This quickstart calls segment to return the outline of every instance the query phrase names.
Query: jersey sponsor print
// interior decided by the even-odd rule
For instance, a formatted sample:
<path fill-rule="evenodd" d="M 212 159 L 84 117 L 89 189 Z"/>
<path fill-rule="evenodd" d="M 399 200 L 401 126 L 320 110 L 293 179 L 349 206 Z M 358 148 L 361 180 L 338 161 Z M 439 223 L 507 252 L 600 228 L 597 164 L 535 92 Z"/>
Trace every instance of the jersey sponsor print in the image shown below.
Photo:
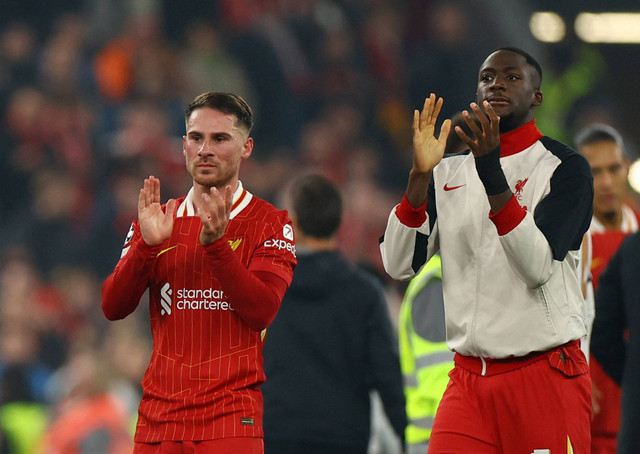
<path fill-rule="evenodd" d="M 227 302 L 224 292 L 220 289 L 192 289 L 182 288 L 175 291 L 176 300 L 175 309 L 180 310 L 198 310 L 202 309 L 207 310 L 229 310 L 233 311 L 235 309 Z M 174 306 L 172 297 L 173 293 L 169 281 L 161 287 L 160 292 L 161 315 L 170 315 Z"/>

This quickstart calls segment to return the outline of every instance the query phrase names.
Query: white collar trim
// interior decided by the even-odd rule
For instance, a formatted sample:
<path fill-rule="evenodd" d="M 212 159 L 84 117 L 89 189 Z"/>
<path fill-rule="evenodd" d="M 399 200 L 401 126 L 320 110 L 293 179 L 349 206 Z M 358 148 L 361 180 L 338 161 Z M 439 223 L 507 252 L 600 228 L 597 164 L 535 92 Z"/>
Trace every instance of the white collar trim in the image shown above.
<path fill-rule="evenodd" d="M 232 207 L 238 203 L 232 210 L 230 214 L 230 218 L 233 218 L 247 206 L 252 199 L 253 195 L 244 189 L 242 183 L 238 179 L 238 185 L 236 190 L 233 195 Z M 178 208 L 176 213 L 176 217 L 196 216 L 195 206 L 193 203 L 193 199 L 195 191 L 193 186 L 183 201 Z"/>
<path fill-rule="evenodd" d="M 630 207 L 626 205 L 622 205 L 622 220 L 621 224 L 620 229 L 623 233 L 632 233 L 637 231 L 639 227 L 637 219 L 634 212 Z M 602 233 L 606 231 L 605 227 L 595 217 L 592 217 L 592 221 L 590 229 L 592 233 Z"/>

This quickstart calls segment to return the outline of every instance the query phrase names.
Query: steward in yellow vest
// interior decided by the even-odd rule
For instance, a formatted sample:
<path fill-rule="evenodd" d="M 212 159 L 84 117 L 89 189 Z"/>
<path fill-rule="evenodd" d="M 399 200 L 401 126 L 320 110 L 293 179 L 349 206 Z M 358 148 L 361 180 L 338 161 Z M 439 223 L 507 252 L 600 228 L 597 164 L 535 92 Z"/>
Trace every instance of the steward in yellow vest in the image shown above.
<path fill-rule="evenodd" d="M 442 274 L 440 257 L 436 254 L 411 281 L 406 291 L 402 304 L 399 317 L 399 347 L 401 368 L 403 375 L 408 424 L 405 433 L 407 454 L 426 453 L 436 411 L 449 380 L 448 374 L 453 367 L 453 359 L 454 353 L 449 350 L 445 342 L 445 330 L 444 307 L 442 288 Z"/>

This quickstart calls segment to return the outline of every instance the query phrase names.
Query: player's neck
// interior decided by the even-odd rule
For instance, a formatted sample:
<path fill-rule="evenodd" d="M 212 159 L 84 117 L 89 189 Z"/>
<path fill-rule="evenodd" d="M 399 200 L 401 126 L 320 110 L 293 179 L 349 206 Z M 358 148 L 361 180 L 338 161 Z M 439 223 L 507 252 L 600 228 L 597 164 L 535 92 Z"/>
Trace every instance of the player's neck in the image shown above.
<path fill-rule="evenodd" d="M 296 235 L 296 248 L 305 250 L 313 252 L 334 251 L 338 249 L 337 239 L 333 238 L 317 238 L 305 235 L 299 232 Z"/>
<path fill-rule="evenodd" d="M 194 188 L 195 196 L 200 197 L 205 193 L 210 194 L 211 186 L 203 185 L 198 183 L 194 181 L 193 184 Z M 235 193 L 238 187 L 238 179 L 229 182 L 222 185 L 216 185 L 217 189 L 222 192 L 225 186 L 230 185 L 232 190 L 232 194 L 236 194 Z"/>
<path fill-rule="evenodd" d="M 600 224 L 607 230 L 620 230 L 622 225 L 622 210 L 619 211 L 596 214 L 594 215 Z"/>

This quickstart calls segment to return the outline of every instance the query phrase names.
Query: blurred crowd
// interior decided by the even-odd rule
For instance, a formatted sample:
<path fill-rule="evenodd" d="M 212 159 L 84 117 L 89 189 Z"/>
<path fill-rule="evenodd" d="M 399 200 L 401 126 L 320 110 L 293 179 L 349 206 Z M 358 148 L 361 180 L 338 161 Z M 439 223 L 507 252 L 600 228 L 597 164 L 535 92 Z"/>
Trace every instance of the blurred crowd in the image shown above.
<path fill-rule="evenodd" d="M 144 307 L 127 320 L 108 324 L 100 311 L 100 285 L 117 261 L 131 221 L 136 218 L 137 197 L 144 177 L 155 175 L 162 180 L 162 199 L 184 196 L 191 184 L 181 151 L 184 128 L 183 107 L 196 95 L 207 90 L 240 93 L 255 108 L 254 153 L 242 166 L 241 177 L 245 188 L 277 205 L 280 192 L 293 175 L 312 171 L 324 174 L 339 184 L 347 202 L 341 237 L 344 255 L 382 276 L 378 245 L 390 208 L 399 201 L 410 164 L 411 116 L 431 90 L 445 98 L 445 116 L 450 116 L 473 100 L 478 56 L 505 43 L 510 28 L 481 27 L 493 19 L 491 2 L 401 0 L 194 0 L 187 3 L 156 0 L 36 2 L 5 1 L 0 26 L 0 236 L 0 452 L 99 452 L 100 447 L 109 446 L 109 452 L 127 452 L 140 394 L 139 383 L 151 349 Z M 584 86 L 565 109 L 586 97 L 605 66 L 597 54 L 580 52 L 577 63 L 599 71 L 583 71 Z M 392 306 L 397 310 L 401 289 L 387 281 Z M 556 108 L 548 122 L 561 129 Z M 536 53 L 522 37 L 520 42 L 507 41 Z M 567 84 L 561 74 L 551 74 L 550 81 Z M 611 115 L 611 111 L 592 109 L 591 116 Z"/>

